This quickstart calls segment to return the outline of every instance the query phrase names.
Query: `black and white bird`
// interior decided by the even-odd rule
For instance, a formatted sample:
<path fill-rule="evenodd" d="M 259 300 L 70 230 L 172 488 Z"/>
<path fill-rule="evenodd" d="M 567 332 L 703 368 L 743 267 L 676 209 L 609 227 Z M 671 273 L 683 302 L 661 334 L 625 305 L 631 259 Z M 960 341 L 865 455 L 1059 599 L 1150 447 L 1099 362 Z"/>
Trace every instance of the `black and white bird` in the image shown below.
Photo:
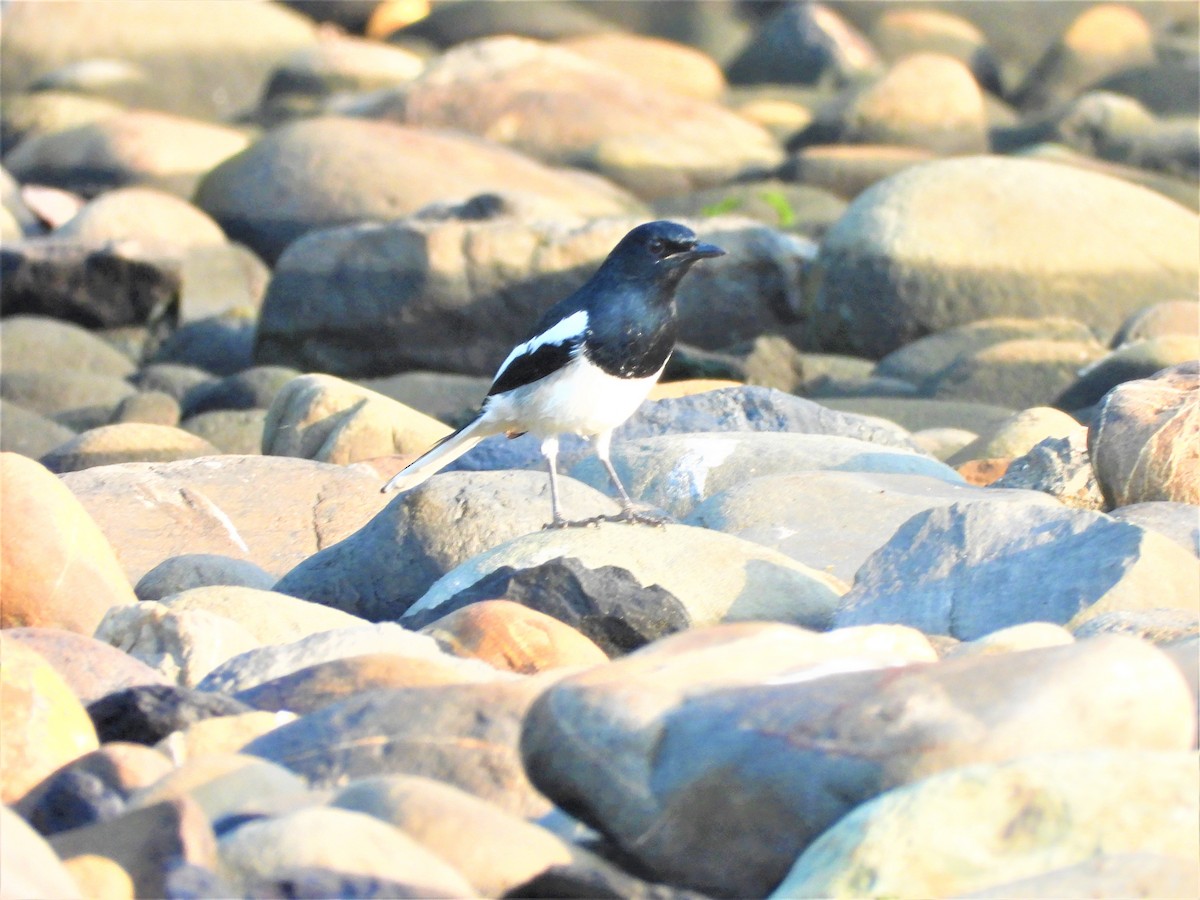
<path fill-rule="evenodd" d="M 618 492 L 623 512 L 612 519 L 634 522 L 656 522 L 660 520 L 639 514 L 610 461 L 611 432 L 633 414 L 660 377 L 676 342 L 675 290 L 686 272 L 696 261 L 725 254 L 723 249 L 700 241 L 692 230 L 675 222 L 657 221 L 637 226 L 619 242 L 586 284 L 548 310 L 527 339 L 515 347 L 499 368 L 479 412 L 471 422 L 442 440 L 385 484 L 383 492 L 412 489 L 492 434 L 506 433 L 512 438 L 528 432 L 541 439 L 541 449 L 549 468 L 553 527 L 594 522 L 567 523 L 559 507 L 556 465 L 560 434 L 591 436 L 594 449 Z"/>

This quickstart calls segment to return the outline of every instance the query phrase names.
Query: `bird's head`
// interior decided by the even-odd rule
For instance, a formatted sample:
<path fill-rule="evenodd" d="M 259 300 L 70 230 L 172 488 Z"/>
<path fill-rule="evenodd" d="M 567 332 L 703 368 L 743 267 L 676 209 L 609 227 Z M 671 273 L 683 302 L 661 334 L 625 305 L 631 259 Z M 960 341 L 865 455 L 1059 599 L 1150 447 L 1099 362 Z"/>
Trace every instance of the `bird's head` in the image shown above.
<path fill-rule="evenodd" d="M 693 263 L 701 259 L 725 255 L 725 250 L 712 244 L 701 242 L 693 231 L 685 226 L 671 221 L 655 221 L 640 225 L 629 232 L 616 246 L 605 262 L 619 270 L 623 276 L 675 284 Z"/>

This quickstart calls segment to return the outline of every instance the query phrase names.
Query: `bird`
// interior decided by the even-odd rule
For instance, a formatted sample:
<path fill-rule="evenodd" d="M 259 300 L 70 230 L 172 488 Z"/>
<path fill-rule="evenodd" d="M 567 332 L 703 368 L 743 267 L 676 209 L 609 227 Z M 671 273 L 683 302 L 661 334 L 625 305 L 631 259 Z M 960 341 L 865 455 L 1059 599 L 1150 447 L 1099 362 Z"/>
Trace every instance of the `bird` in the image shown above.
<path fill-rule="evenodd" d="M 390 479 L 381 491 L 410 491 L 490 435 L 505 433 L 512 439 L 528 432 L 537 437 L 548 468 L 552 518 L 545 528 L 559 528 L 611 521 L 662 525 L 665 519 L 638 511 L 611 463 L 610 448 L 613 431 L 636 411 L 660 377 L 675 346 L 677 332 L 676 289 L 694 262 L 726 254 L 722 248 L 700 241 L 695 232 L 682 224 L 661 220 L 641 224 L 626 233 L 582 287 L 550 307 L 502 363 L 478 412 L 469 423 L 447 436 Z M 622 512 L 569 523 L 561 513 L 557 472 L 559 435 L 575 434 L 587 437 L 618 493 Z"/>

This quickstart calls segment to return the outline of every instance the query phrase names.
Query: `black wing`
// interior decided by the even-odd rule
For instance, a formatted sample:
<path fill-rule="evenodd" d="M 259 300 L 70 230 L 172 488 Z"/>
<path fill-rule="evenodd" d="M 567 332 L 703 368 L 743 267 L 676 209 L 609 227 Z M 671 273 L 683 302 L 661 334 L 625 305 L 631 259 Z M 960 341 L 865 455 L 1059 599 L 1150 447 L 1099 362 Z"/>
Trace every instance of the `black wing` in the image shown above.
<path fill-rule="evenodd" d="M 562 342 L 540 344 L 532 350 L 523 351 L 513 358 L 497 375 L 489 391 L 488 396 L 499 394 L 537 381 L 564 367 L 578 351 L 583 339 L 583 335 L 577 335 Z"/>

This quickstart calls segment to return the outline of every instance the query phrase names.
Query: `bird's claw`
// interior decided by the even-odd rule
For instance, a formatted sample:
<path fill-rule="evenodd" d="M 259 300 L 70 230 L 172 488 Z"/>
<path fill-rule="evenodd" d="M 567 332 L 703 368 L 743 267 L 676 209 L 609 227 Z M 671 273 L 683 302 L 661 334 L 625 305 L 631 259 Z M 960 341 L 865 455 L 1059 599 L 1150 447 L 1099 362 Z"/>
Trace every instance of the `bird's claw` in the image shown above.
<path fill-rule="evenodd" d="M 658 527 L 664 527 L 673 521 L 670 516 L 650 511 L 640 511 L 631 507 L 623 510 L 619 514 L 599 517 L 604 521 L 618 523 L 647 525 Z"/>
<path fill-rule="evenodd" d="M 586 519 L 571 521 L 563 519 L 556 519 L 544 525 L 542 530 L 555 530 L 571 528 L 578 528 L 597 527 L 601 522 L 606 521 L 609 517 L 601 516 L 597 516 Z"/>
<path fill-rule="evenodd" d="M 616 523 L 646 525 L 662 528 L 674 521 L 670 516 L 650 511 L 640 511 L 634 508 L 627 508 L 616 514 L 606 515 L 598 515 L 590 518 L 572 521 L 559 518 L 544 525 L 542 530 L 555 530 L 573 528 L 594 528 L 603 523 Z"/>

